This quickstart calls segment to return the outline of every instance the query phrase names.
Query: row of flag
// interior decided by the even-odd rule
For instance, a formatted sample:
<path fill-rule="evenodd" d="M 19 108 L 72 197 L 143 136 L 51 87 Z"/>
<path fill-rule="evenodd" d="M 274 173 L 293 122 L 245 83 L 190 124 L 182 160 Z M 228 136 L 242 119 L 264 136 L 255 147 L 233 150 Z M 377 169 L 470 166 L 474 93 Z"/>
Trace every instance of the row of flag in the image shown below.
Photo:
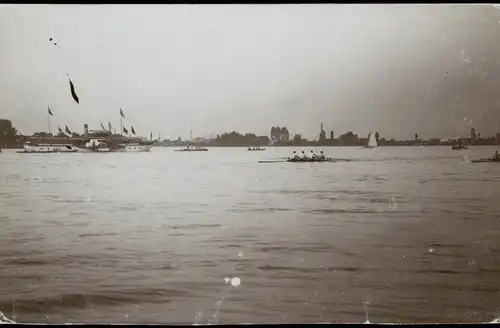
<path fill-rule="evenodd" d="M 122 109 L 120 107 L 120 115 L 122 118 L 126 118 L 124 114 Z M 127 129 L 124 126 L 123 128 L 123 132 L 126 134 L 128 134 L 129 133 Z M 136 135 L 135 131 L 132 125 L 131 128 L 131 133 L 135 135 Z"/>
<path fill-rule="evenodd" d="M 66 126 L 68 125 L 65 125 L 65 132 L 71 136 L 72 134 L 71 130 Z M 52 116 L 54 115 L 50 108 L 50 106 L 48 106 L 48 113 L 51 117 Z M 58 130 L 60 134 L 64 134 L 63 130 L 58 125 Z"/>
<path fill-rule="evenodd" d="M 101 123 L 101 128 L 105 131 L 110 131 L 108 132 L 112 131 L 112 126 L 110 122 L 108 122 L 108 129 L 105 128 L 102 122 Z M 127 127 L 123 127 L 123 131 L 126 135 L 127 134 L 129 133 L 128 129 L 125 128 Z M 131 133 L 135 135 L 136 135 L 136 133 L 132 125 L 131 128 Z"/>
<path fill-rule="evenodd" d="M 71 136 L 72 134 L 72 133 L 69 128 L 65 125 L 65 132 Z M 64 134 L 64 133 L 60 127 L 58 126 L 59 133 Z"/>
<path fill-rule="evenodd" d="M 110 122 L 108 122 L 108 130 L 104 127 L 103 123 L 101 121 L 101 128 L 105 131 L 108 131 L 111 132 L 112 130 L 112 126 Z M 51 117 L 52 116 L 54 115 L 50 108 L 50 106 L 48 106 L 48 113 Z M 69 134 L 71 135 L 72 133 L 66 125 L 65 127 L 65 131 Z M 120 107 L 120 116 L 124 118 L 125 118 L 125 116 L 122 109 Z M 136 135 L 136 133 L 132 125 L 131 128 L 131 133 L 135 135 Z M 130 133 L 129 132 L 124 126 L 123 128 L 123 132 L 126 134 Z M 59 131 L 59 132 L 64 134 L 60 127 L 58 127 Z"/>

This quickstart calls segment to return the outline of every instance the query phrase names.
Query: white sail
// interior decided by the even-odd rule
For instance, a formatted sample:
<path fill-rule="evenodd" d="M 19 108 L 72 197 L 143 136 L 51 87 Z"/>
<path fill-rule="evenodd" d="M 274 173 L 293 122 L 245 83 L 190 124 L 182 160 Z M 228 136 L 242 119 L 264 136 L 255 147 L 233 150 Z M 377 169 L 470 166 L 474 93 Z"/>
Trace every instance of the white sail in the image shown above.
<path fill-rule="evenodd" d="M 374 148 L 378 146 L 378 144 L 374 134 L 372 133 L 371 132 L 366 148 Z"/>

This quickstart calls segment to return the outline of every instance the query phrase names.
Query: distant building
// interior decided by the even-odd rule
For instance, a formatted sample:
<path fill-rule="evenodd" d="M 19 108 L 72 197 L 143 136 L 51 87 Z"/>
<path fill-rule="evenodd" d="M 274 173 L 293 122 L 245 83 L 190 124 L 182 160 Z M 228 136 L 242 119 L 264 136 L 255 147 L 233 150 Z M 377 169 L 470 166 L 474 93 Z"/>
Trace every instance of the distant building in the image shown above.
<path fill-rule="evenodd" d="M 334 140 L 334 132 L 332 129 L 330 132 L 330 139 L 333 140 Z"/>
<path fill-rule="evenodd" d="M 470 134 L 471 143 L 473 144 L 475 143 L 477 138 L 476 133 L 476 132 L 475 128 L 472 128 Z"/>
<path fill-rule="evenodd" d="M 319 138 L 319 141 L 322 142 L 326 140 L 326 133 L 324 129 L 323 128 L 323 123 L 321 123 Z"/>

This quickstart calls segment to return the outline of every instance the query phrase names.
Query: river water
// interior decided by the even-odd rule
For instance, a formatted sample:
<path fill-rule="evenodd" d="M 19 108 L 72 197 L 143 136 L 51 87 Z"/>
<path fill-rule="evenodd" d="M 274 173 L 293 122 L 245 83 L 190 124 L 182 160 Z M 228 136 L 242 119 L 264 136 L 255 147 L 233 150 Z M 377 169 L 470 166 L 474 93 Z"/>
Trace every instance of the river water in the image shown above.
<path fill-rule="evenodd" d="M 212 148 L 207 152 L 174 152 L 172 148 L 153 148 L 150 153 L 73 154 L 19 154 L 4 149 L 0 156 L 0 312 L 18 322 L 69 323 L 221 323 L 378 322 L 488 322 L 500 316 L 500 253 L 497 244 L 500 231 L 500 165 L 494 163 L 470 164 L 466 158 L 490 157 L 495 147 L 475 147 L 469 151 L 454 151 L 449 147 L 380 147 L 375 149 L 329 147 L 324 149 L 327 156 L 352 158 L 351 162 L 327 163 L 288 163 L 258 164 L 257 160 L 283 157 L 291 154 L 292 148 L 272 148 L 259 152 L 248 152 L 243 148 Z"/>

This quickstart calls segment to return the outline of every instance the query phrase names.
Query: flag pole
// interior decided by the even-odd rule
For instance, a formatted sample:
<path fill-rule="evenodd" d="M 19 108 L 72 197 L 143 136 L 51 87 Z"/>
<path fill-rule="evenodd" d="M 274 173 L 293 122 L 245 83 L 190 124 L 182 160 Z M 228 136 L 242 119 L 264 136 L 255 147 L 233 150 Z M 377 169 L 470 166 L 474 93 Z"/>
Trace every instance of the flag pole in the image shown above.
<path fill-rule="evenodd" d="M 49 113 L 48 117 L 48 121 L 49 133 L 49 137 L 51 134 L 51 123 L 50 116 L 51 116 Z"/>
<path fill-rule="evenodd" d="M 122 119 L 123 119 L 121 115 L 120 116 L 120 124 L 121 130 L 120 129 L 121 132 L 122 137 L 123 135 L 123 126 Z"/>

